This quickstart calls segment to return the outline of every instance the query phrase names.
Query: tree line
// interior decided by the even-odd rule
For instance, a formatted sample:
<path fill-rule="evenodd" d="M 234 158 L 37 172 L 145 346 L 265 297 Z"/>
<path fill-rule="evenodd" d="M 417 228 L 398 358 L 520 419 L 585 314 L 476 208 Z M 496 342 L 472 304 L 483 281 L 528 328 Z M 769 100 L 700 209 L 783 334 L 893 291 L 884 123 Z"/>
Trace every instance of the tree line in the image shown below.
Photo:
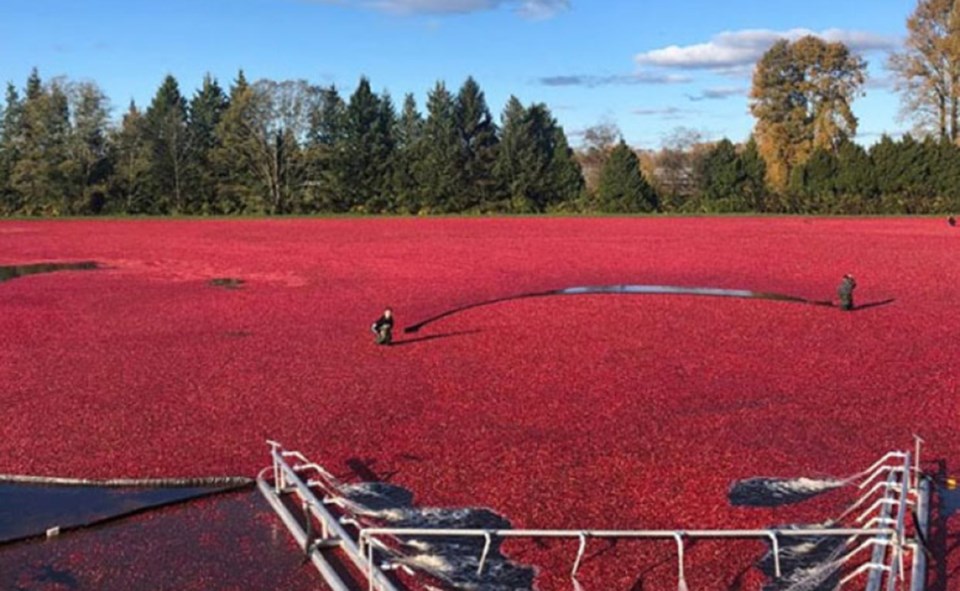
<path fill-rule="evenodd" d="M 580 199 L 585 181 L 562 127 L 543 103 L 525 105 L 511 96 L 497 125 L 476 80 L 468 78 L 455 95 L 440 81 L 428 94 L 425 115 L 421 114 L 412 94 L 406 95 L 398 111 L 388 93 L 374 93 L 365 77 L 347 99 L 334 87 L 320 87 L 301 80 L 248 82 L 241 71 L 227 91 L 208 75 L 190 99 L 184 96 L 175 77 L 167 75 L 145 110 L 132 103 L 118 124 L 111 123 L 107 99 L 95 83 L 55 79 L 44 82 L 34 69 L 22 93 L 9 83 L 0 121 L 0 212 L 25 215 L 148 214 L 224 215 L 243 214 L 504 212 L 531 213 L 549 211 Z"/>

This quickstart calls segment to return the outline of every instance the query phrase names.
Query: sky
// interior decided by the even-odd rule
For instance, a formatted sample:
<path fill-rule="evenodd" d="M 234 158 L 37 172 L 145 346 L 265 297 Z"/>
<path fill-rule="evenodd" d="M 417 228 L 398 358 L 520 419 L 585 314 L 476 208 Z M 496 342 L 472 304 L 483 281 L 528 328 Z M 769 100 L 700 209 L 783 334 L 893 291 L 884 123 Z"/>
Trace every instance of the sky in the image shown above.
<path fill-rule="evenodd" d="M 33 66 L 45 80 L 57 76 L 99 83 L 119 117 L 131 100 L 146 106 L 167 73 L 176 77 L 184 94 L 192 96 L 208 72 L 227 87 L 242 67 L 248 79 L 305 79 L 318 85 L 335 85 L 348 97 L 361 76 L 367 76 L 376 90 L 389 91 L 398 105 L 406 92 L 414 92 L 422 111 L 427 93 L 439 80 L 455 91 L 469 75 L 478 80 L 497 119 L 511 93 L 526 103 L 545 102 L 576 145 L 586 128 L 601 123 L 617 124 L 627 142 L 639 148 L 658 148 L 681 130 L 699 133 L 705 139 L 746 140 L 753 126 L 747 95 L 753 63 L 780 37 L 792 39 L 811 33 L 846 43 L 868 61 L 869 81 L 853 108 L 860 121 L 858 141 L 869 146 L 883 133 L 898 135 L 911 126 L 899 117 L 899 100 L 884 65 L 890 52 L 898 49 L 904 38 L 906 20 L 917 0 L 502 0 L 4 0 L 0 6 L 0 80 L 22 88 Z"/>

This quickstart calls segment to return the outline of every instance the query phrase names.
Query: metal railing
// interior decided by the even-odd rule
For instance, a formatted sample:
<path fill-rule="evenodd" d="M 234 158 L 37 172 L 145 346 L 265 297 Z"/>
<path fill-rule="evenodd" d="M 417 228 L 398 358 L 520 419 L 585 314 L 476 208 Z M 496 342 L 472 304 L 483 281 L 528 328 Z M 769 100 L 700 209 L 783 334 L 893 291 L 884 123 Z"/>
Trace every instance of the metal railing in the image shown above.
<path fill-rule="evenodd" d="M 270 442 L 273 465 L 265 469 L 258 480 L 261 489 L 329 584 L 336 590 L 347 588 L 324 554 L 338 549 L 364 577 L 369 590 L 393 591 L 398 587 L 383 572 L 400 568 L 413 575 L 417 570 L 404 562 L 398 548 L 406 538 L 446 538 L 483 539 L 476 575 L 483 573 L 494 542 L 510 539 L 567 539 L 579 542 L 570 573 L 576 588 L 581 588 L 576 579 L 590 539 L 635 540 L 672 540 L 676 543 L 678 589 L 686 589 L 684 552 L 687 540 L 708 539 L 753 539 L 769 542 L 774 578 L 783 576 L 783 542 L 795 538 L 822 539 L 841 538 L 837 548 L 845 549 L 836 560 L 837 569 L 844 569 L 837 586 L 844 589 L 866 575 L 866 591 L 879 591 L 886 580 L 886 591 L 895 591 L 897 583 L 904 584 L 908 578 L 911 591 L 923 591 L 925 556 L 908 534 L 906 516 L 911 507 L 917 511 L 922 529 L 926 527 L 929 487 L 919 478 L 918 453 L 891 452 L 851 479 L 850 485 L 862 492 L 829 527 L 797 529 L 579 530 L 532 529 L 477 529 L 410 527 L 385 527 L 367 515 L 352 511 L 352 504 L 338 494 L 340 483 L 328 472 L 296 451 L 285 451 L 276 442 Z M 298 497 L 307 523 L 302 526 L 280 499 L 282 495 L 291 493 Z M 912 569 L 904 569 L 905 553 L 913 555 Z M 319 523 L 319 537 L 312 537 L 312 519 Z M 317 478 L 304 480 L 299 473 L 312 472 Z M 271 469 L 273 485 L 263 477 Z M 294 466 L 287 463 L 292 457 L 297 462 Z M 869 559 L 863 557 L 867 550 L 871 550 Z M 353 530 L 351 535 L 343 527 Z"/>

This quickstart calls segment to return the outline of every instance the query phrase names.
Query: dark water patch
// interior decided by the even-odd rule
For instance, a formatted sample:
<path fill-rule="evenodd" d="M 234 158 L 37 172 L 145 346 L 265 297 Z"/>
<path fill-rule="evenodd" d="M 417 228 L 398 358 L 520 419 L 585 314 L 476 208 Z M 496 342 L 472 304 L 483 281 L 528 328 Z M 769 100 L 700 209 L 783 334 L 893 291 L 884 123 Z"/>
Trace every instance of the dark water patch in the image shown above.
<path fill-rule="evenodd" d="M 732 484 L 728 492 L 728 500 L 734 506 L 765 507 L 774 507 L 801 502 L 817 496 L 845 485 L 845 481 L 829 479 L 816 479 L 802 478 L 788 479 L 759 477 L 736 481 Z"/>
<path fill-rule="evenodd" d="M 224 277 L 222 278 L 214 278 L 209 281 L 210 285 L 232 290 L 239 289 L 244 285 L 245 281 L 238 278 Z"/>
<path fill-rule="evenodd" d="M 960 489 L 956 488 L 950 488 L 946 486 L 938 486 L 938 492 L 940 499 L 940 505 L 939 510 L 941 517 L 945 519 L 950 517 L 960 511 Z"/>
<path fill-rule="evenodd" d="M 251 331 L 243 330 L 233 330 L 231 331 L 225 331 L 225 336 L 232 338 L 244 338 L 252 336 L 253 333 Z"/>
<path fill-rule="evenodd" d="M 0 282 L 11 280 L 17 278 L 35 274 L 49 273 L 61 271 L 95 270 L 100 268 L 99 264 L 93 261 L 80 261 L 82 262 L 64 263 L 42 263 L 19 265 L 14 265 L 0 266 Z"/>
<path fill-rule="evenodd" d="M 52 528 L 58 528 L 62 531 L 83 527 L 137 513 L 149 509 L 233 489 L 234 487 L 177 487 L 149 488 L 45 485 L 0 483 L 0 544 L 42 535 Z"/>

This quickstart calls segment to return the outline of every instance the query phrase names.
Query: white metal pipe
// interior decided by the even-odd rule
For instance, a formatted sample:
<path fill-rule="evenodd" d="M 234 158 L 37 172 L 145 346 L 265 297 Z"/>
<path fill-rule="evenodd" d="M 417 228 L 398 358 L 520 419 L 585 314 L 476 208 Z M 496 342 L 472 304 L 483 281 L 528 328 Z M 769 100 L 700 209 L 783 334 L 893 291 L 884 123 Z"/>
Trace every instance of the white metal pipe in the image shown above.
<path fill-rule="evenodd" d="M 293 536 L 296 543 L 302 547 L 306 547 L 309 543 L 307 535 L 293 516 L 273 492 L 272 488 L 262 477 L 258 477 L 257 482 L 261 491 Z M 330 564 L 322 555 L 318 549 L 313 549 L 309 554 L 309 558 L 318 570 L 326 583 L 330 586 L 333 591 L 349 591 L 349 587 L 343 582 Z"/>
<path fill-rule="evenodd" d="M 301 498 L 310 499 L 309 503 L 311 512 L 319 519 L 327 520 L 330 532 L 341 541 L 341 547 L 346 555 L 370 580 L 376 584 L 376 588 L 385 591 L 396 591 L 395 587 L 378 569 L 367 571 L 367 562 L 359 552 L 357 546 L 332 515 L 324 508 L 322 504 L 291 467 L 284 462 L 280 461 L 280 470 L 293 486 L 296 492 Z M 274 450 L 272 453 L 277 454 Z"/>
<path fill-rule="evenodd" d="M 435 537 L 482 537 L 487 534 L 502 538 L 558 538 L 579 539 L 582 533 L 593 538 L 656 539 L 671 539 L 675 537 L 675 530 L 551 530 L 529 529 L 473 529 L 431 528 L 389 528 L 371 527 L 360 530 L 360 537 L 390 536 Z M 857 537 L 874 536 L 895 533 L 892 528 L 835 528 L 831 529 L 795 529 L 783 530 L 767 529 L 745 530 L 683 530 L 683 535 L 688 538 L 719 539 L 729 538 L 750 539 L 766 539 L 774 532 L 780 537 Z"/>
<path fill-rule="evenodd" d="M 902 489 L 898 511 L 897 519 L 896 532 L 894 538 L 895 543 L 893 547 L 894 555 L 891 565 L 892 569 L 887 582 L 887 591 L 895 591 L 897 579 L 903 580 L 903 546 L 905 535 L 906 504 L 911 478 L 910 470 L 911 466 L 911 457 L 909 452 L 904 459 L 904 471 L 901 477 Z"/>
<path fill-rule="evenodd" d="M 492 544 L 492 536 L 488 534 L 483 537 L 485 537 L 485 541 L 483 550 L 480 561 L 478 567 L 477 574 L 479 577 L 482 573 L 485 562 L 488 556 L 489 551 Z"/>
<path fill-rule="evenodd" d="M 579 536 L 579 544 L 578 551 L 571 574 L 571 576 L 575 579 L 583 556 L 585 552 L 587 541 L 587 535 L 582 531 Z"/>

